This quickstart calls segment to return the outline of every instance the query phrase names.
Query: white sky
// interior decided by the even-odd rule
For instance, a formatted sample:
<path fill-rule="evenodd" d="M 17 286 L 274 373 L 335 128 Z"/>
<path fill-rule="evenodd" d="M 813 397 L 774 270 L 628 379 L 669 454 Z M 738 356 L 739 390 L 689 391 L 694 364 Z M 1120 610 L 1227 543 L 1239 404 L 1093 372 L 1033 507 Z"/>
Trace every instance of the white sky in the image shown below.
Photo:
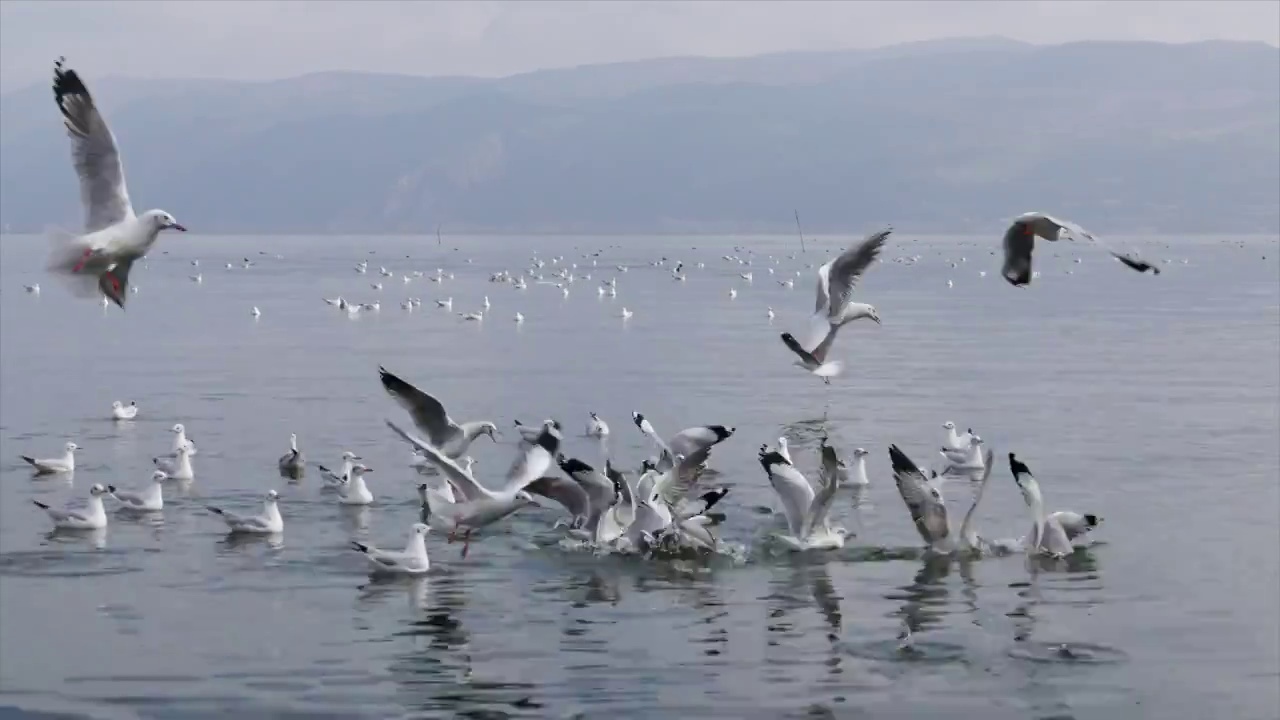
<path fill-rule="evenodd" d="M 273 79 L 324 70 L 363 70 L 425 75 L 456 74 L 498 76 L 544 68 L 677 55 L 737 56 L 787 50 L 822 50 L 884 46 L 906 41 L 997 34 L 1034 43 L 1057 43 L 1094 38 L 1181 42 L 1211 39 L 1254 40 L 1280 46 L 1280 0 L 999 1 L 775 2 L 756 1 L 638 2 L 599 0 L 488 2 L 285 0 L 74 0 L 1 0 L 0 5 L 0 91 L 47 80 L 53 60 L 62 54 L 95 77 L 110 75 Z"/>

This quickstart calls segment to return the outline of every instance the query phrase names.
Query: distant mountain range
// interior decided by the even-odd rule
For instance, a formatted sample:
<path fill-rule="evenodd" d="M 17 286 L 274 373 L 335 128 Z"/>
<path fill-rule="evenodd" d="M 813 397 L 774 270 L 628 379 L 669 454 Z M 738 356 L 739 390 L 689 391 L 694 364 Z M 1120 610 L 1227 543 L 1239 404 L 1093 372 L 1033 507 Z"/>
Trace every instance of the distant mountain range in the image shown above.
<path fill-rule="evenodd" d="M 329 72 L 270 82 L 98 78 L 91 67 L 79 67 L 122 144 L 131 196 L 140 208 L 164 207 L 193 229 L 213 233 L 433 233 L 438 225 L 448 232 L 790 232 L 798 209 L 808 232 L 855 232 L 890 222 L 901 230 L 944 233 L 998 232 L 1006 218 L 1030 209 L 1062 214 L 1100 233 L 1280 232 L 1280 49 L 1263 44 L 1092 42 L 1037 47 L 999 37 L 918 43 L 864 51 L 785 53 L 738 59 L 674 58 L 541 71 L 499 79 Z M 0 96 L 0 221 L 16 233 L 55 224 L 78 228 L 81 216 L 68 147 L 49 88 L 43 84 Z"/>

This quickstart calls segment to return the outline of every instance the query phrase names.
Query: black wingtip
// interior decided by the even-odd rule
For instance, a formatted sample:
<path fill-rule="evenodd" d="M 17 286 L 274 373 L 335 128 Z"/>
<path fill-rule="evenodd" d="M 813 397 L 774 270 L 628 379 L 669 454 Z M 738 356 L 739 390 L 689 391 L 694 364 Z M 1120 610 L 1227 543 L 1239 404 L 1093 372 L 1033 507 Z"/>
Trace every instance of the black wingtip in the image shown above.
<path fill-rule="evenodd" d="M 582 461 L 576 458 L 565 458 L 562 454 L 558 458 L 558 463 L 563 472 L 572 477 L 576 474 L 583 473 L 594 473 L 594 468 Z"/>
<path fill-rule="evenodd" d="M 352 541 L 350 546 L 357 551 L 363 553 L 367 553 L 369 549 L 368 546 L 360 542 Z"/>
<path fill-rule="evenodd" d="M 772 465 L 789 464 L 786 458 L 776 451 L 770 451 L 766 446 L 762 446 L 758 457 L 762 467 L 768 474 Z"/>
<path fill-rule="evenodd" d="M 224 515 L 224 511 L 219 508 L 211 506 L 206 506 L 207 510 L 217 515 Z"/>
<path fill-rule="evenodd" d="M 904 472 L 918 472 L 918 467 L 895 445 L 890 445 L 889 452 L 892 468 L 895 473 Z"/>
<path fill-rule="evenodd" d="M 717 490 L 712 490 L 702 494 L 700 497 L 706 504 L 704 508 L 704 513 L 713 507 L 728 494 L 730 488 L 724 488 Z"/>
<path fill-rule="evenodd" d="M 116 491 L 116 487 L 113 485 L 107 485 L 106 488 L 108 492 L 109 493 L 114 494 Z"/>
<path fill-rule="evenodd" d="M 21 459 L 32 465 L 36 465 L 34 458 L 28 456 L 22 455 Z"/>
<path fill-rule="evenodd" d="M 632 416 L 633 422 L 639 429 L 645 420 L 644 415 L 638 412 L 633 411 Z"/>
<path fill-rule="evenodd" d="M 34 501 L 33 499 L 33 504 L 42 509 L 48 510 L 50 506 L 46 504 L 39 501 Z"/>
<path fill-rule="evenodd" d="M 1011 452 L 1009 455 L 1009 460 L 1011 472 L 1016 476 L 1024 474 L 1028 475 L 1032 475 L 1032 474 L 1027 465 L 1016 458 L 1015 454 Z"/>
<path fill-rule="evenodd" d="M 553 456 L 554 458 L 558 451 L 560 443 L 560 439 L 557 433 L 551 428 L 544 428 L 537 438 L 535 444 L 541 447 Z"/>

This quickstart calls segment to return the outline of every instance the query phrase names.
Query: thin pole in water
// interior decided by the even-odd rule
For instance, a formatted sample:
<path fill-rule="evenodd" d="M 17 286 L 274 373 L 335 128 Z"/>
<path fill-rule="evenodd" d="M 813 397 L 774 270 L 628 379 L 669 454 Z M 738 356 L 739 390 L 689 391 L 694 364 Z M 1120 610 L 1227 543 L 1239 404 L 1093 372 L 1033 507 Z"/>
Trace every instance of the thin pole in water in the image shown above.
<path fill-rule="evenodd" d="M 799 234 L 800 241 L 802 248 L 802 253 L 806 252 L 803 234 L 798 213 L 798 209 L 794 211 L 796 224 Z"/>
<path fill-rule="evenodd" d="M 440 246 L 442 242 L 441 237 L 441 230 L 439 225 L 437 225 L 436 233 L 437 237 L 437 242 L 438 246 Z"/>

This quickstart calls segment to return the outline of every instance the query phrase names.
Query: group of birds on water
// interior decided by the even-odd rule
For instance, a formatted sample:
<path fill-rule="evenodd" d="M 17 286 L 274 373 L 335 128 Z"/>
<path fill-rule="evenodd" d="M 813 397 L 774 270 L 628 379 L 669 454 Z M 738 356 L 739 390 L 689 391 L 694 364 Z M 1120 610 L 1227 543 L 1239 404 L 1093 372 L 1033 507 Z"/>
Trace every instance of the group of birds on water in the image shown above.
<path fill-rule="evenodd" d="M 420 574 L 430 569 L 425 538 L 432 529 L 462 543 L 464 557 L 474 534 L 522 509 L 549 501 L 564 508 L 569 517 L 555 523 L 567 539 L 595 549 L 647 554 L 716 552 L 720 544 L 714 530 L 726 517 L 715 509 L 731 488 L 706 488 L 711 450 L 734 436 L 735 428 L 718 425 L 692 426 L 665 440 L 641 412 L 631 419 L 657 452 L 632 472 L 620 469 L 606 450 L 597 465 L 562 454 L 563 426 L 552 418 L 534 426 L 516 424 L 520 439 L 517 454 L 497 489 L 478 481 L 467 449 L 482 435 L 497 440 L 498 426 L 490 421 L 455 422 L 438 399 L 385 369 L 379 369 L 382 389 L 408 412 L 416 433 L 388 419 L 388 428 L 415 450 L 413 463 L 426 478 L 417 488 L 423 511 L 401 552 L 353 542 L 377 572 Z M 52 232 L 53 256 L 48 269 L 81 295 L 99 296 L 125 308 L 131 267 L 149 252 L 162 230 L 186 231 L 169 212 L 154 209 L 136 216 L 130 201 L 115 139 L 80 77 L 60 60 L 55 64 L 53 92 L 70 138 L 86 216 L 84 233 Z M 888 451 L 894 480 L 912 521 L 931 552 L 1016 553 L 1064 557 L 1101 522 L 1097 515 L 1048 510 L 1039 484 L 1025 463 L 1009 452 L 1008 466 L 1032 518 L 1029 533 L 1015 541 L 985 538 L 974 528 L 974 516 L 994 467 L 994 454 L 973 431 L 961 434 L 947 422 L 941 471 L 923 469 L 894 444 Z M 843 485 L 867 485 L 866 450 L 853 451 L 853 470 L 825 438 L 820 446 L 816 485 L 798 467 L 784 438 L 775 447 L 761 446 L 757 459 L 776 495 L 786 527 L 776 535 L 785 546 L 798 551 L 840 548 L 851 534 L 829 518 L 835 496 Z M 877 262 L 893 231 L 887 228 L 866 237 L 816 269 L 816 300 L 808 328 L 800 336 L 784 331 L 780 340 L 796 356 L 795 365 L 828 383 L 842 372 L 843 363 L 832 353 L 839 330 L 861 319 L 881 323 L 876 307 L 853 299 L 859 280 Z M 192 481 L 196 447 L 178 424 L 169 456 L 157 458 L 149 486 L 133 492 L 94 483 L 86 508 L 53 508 L 37 501 L 60 530 L 94 530 L 107 526 L 104 498 L 111 497 L 128 511 L 151 512 L 163 510 L 163 487 L 168 480 Z M 1055 242 L 1064 237 L 1104 250 L 1128 269 L 1158 274 L 1160 269 L 1132 254 L 1119 253 L 1076 224 L 1034 211 L 1014 218 L 1004 234 L 1002 277 L 1017 288 L 1033 281 L 1032 257 L 1036 239 Z M 318 465 L 325 487 L 344 505 L 368 505 L 374 500 L 364 476 L 373 470 L 347 450 L 337 471 Z M 260 514 L 244 515 L 208 505 L 233 534 L 280 534 L 285 527 L 276 490 L 269 490 Z M 974 498 L 956 533 L 940 488 L 957 477 L 973 483 Z M 67 442 L 62 458 L 24 458 L 40 474 L 73 472 L 77 445 Z M 277 466 L 281 476 L 297 481 L 308 467 L 295 434 Z M 137 405 L 115 402 L 111 417 L 124 423 L 137 418 Z M 350 314 L 378 308 L 338 298 L 325 300 Z M 585 434 L 599 438 L 608 437 L 608 425 L 593 413 Z M 501 271 L 489 280 L 525 286 L 526 278 Z M 459 315 L 480 322 L 491 305 L 486 297 L 483 310 Z M 616 279 L 603 283 L 597 292 L 616 296 Z M 452 297 L 436 303 L 452 313 Z M 683 280 L 682 262 L 671 273 Z M 421 303 L 410 298 L 407 310 Z"/>

